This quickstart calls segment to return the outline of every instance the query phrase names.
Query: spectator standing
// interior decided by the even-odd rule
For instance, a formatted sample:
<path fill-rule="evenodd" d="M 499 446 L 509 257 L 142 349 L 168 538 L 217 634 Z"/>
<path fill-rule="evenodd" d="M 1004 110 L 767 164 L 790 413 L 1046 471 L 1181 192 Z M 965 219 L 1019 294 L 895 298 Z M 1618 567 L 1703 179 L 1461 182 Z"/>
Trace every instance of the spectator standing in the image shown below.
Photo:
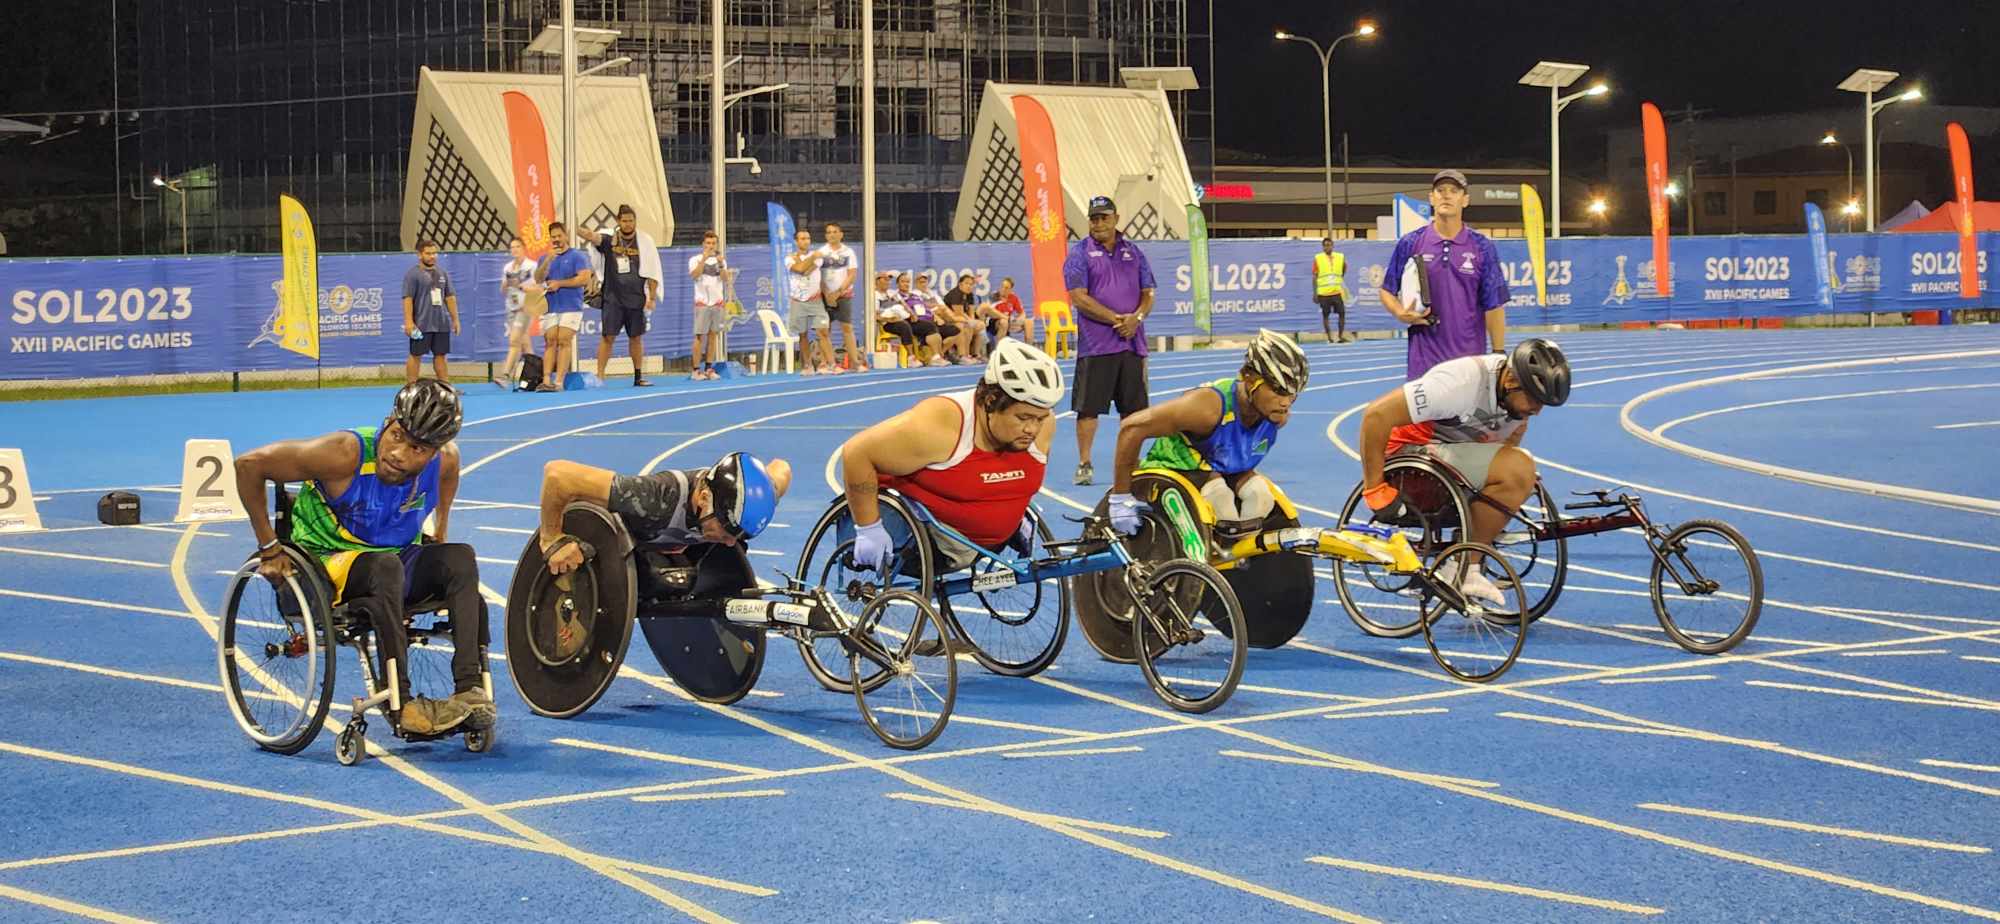
<path fill-rule="evenodd" d="M 510 260 L 502 267 L 501 290 L 506 311 L 505 322 L 509 351 L 501 372 L 492 379 L 496 385 L 511 390 L 518 380 L 518 362 L 529 346 L 529 328 L 536 314 L 532 304 L 538 302 L 541 289 L 534 279 L 536 261 L 526 255 L 524 242 L 518 237 L 513 237 L 509 245 Z"/>
<path fill-rule="evenodd" d="M 711 357 L 723 355 L 727 326 L 727 283 L 733 279 L 736 271 L 730 268 L 719 248 L 719 237 L 713 229 L 704 232 L 701 252 L 689 258 L 687 269 L 694 286 L 693 348 L 692 359 L 694 370 L 690 378 L 696 381 L 719 379 L 719 374 L 711 366 Z"/>
<path fill-rule="evenodd" d="M 406 385 L 416 381 L 420 375 L 422 355 L 432 355 L 435 378 L 448 384 L 447 355 L 450 349 L 451 336 L 459 331 L 459 317 L 455 292 L 447 271 L 437 264 L 438 245 L 427 239 L 418 242 L 419 263 L 408 271 L 403 282 L 404 333 L 409 339 L 409 351 L 406 363 Z"/>
<path fill-rule="evenodd" d="M 829 335 L 829 320 L 822 283 L 822 255 L 813 248 L 810 232 L 801 228 L 795 234 L 795 251 L 788 257 L 790 307 L 787 320 L 790 332 L 799 338 L 798 350 L 802 375 L 838 374 L 844 371 L 835 365 Z M 811 344 L 815 331 L 823 361 L 815 367 L 812 357 Z"/>
<path fill-rule="evenodd" d="M 560 392 L 567 372 L 575 358 L 575 338 L 581 327 L 584 295 L 594 278 L 589 256 L 581 250 L 570 248 L 567 229 L 560 221 L 549 224 L 550 255 L 536 266 L 536 279 L 545 289 L 548 307 L 543 324 L 545 343 L 545 380 L 538 392 Z"/>
<path fill-rule="evenodd" d="M 1064 277 L 1074 309 L 1078 333 L 1078 359 L 1071 391 L 1072 409 L 1076 414 L 1079 461 L 1074 480 L 1077 485 L 1090 485 L 1094 478 L 1090 452 L 1100 416 L 1115 402 L 1121 419 L 1148 407 L 1144 321 L 1154 308 L 1155 279 L 1144 253 L 1118 230 L 1117 208 L 1108 196 L 1091 198 L 1088 207 L 1089 236 L 1072 246 L 1064 265 Z"/>
<path fill-rule="evenodd" d="M 867 366 L 855 337 L 853 319 L 853 295 L 859 269 L 859 259 L 853 249 L 844 243 L 844 230 L 838 223 L 827 223 L 824 228 L 826 243 L 819 248 L 822 295 L 831 325 L 837 325 L 844 343 L 843 367 L 848 371 L 863 371 Z"/>
<path fill-rule="evenodd" d="M 617 334 L 622 331 L 628 337 L 628 353 L 633 363 L 633 387 L 649 387 L 653 383 L 644 377 L 643 336 L 648 328 L 650 314 L 657 301 L 662 275 L 657 248 L 649 235 L 637 229 L 635 209 L 628 205 L 621 205 L 617 214 L 617 227 L 593 232 L 585 228 L 580 232 L 596 251 L 594 262 L 603 266 L 600 284 L 601 330 L 595 370 L 600 381 L 604 379 Z"/>

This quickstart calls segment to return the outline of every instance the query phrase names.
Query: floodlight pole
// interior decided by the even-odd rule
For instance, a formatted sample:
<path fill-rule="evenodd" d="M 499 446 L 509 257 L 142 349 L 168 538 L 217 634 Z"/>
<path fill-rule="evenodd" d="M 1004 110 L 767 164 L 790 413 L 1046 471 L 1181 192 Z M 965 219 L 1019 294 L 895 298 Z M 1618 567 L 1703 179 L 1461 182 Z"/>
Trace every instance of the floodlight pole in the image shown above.
<path fill-rule="evenodd" d="M 724 0 L 710 0 L 711 28 L 711 91 L 710 95 L 711 177 L 712 200 L 711 207 L 711 225 L 717 236 L 719 251 L 724 252 L 727 242 L 726 217 L 724 123 L 724 49 L 723 38 Z"/>
<path fill-rule="evenodd" d="M 576 226 L 576 204 L 579 191 L 578 147 L 576 136 L 576 118 L 577 51 L 575 32 L 574 0 L 562 0 L 561 9 L 562 41 L 562 118 L 564 175 L 560 209 L 565 225 L 573 236 L 580 231 Z"/>
<path fill-rule="evenodd" d="M 877 217 L 876 213 L 875 86 L 875 52 L 873 0 L 861 0 L 861 20 L 862 66 L 860 95 L 861 121 L 862 218 L 863 248 L 861 273 L 856 279 L 857 287 L 865 287 L 867 304 L 861 312 L 865 319 L 862 342 L 865 351 L 872 351 L 876 336 L 876 310 L 872 303 L 876 268 Z"/>

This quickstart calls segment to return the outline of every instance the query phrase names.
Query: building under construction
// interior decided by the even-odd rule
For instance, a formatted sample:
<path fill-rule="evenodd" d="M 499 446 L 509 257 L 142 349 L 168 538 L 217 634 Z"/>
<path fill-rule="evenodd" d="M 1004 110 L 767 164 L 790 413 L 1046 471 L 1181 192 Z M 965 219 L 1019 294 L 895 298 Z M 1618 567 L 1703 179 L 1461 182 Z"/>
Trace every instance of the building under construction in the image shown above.
<path fill-rule="evenodd" d="M 292 193 L 313 207 L 322 250 L 398 250 L 411 143 L 419 69 L 558 75 L 561 61 L 534 41 L 561 18 L 560 0 L 360 0 L 242 4 L 202 0 L 119 0 L 121 97 L 115 119 L 124 252 L 178 250 L 182 233 L 178 201 L 153 197 L 146 180 L 155 174 L 184 178 L 194 252 L 276 250 L 276 196 Z M 986 83 L 1117 86 L 1121 67 L 1192 66 L 1203 89 L 1173 94 L 1174 121 L 1194 177 L 1206 178 L 1212 161 L 1209 0 L 875 0 L 878 233 L 888 239 L 949 239 L 979 102 Z M 805 222 L 860 222 L 861 0 L 723 0 L 727 92 L 781 83 L 786 89 L 741 100 L 726 112 L 726 148 L 759 159 L 762 173 L 730 169 L 727 212 L 734 240 L 762 234 L 766 200 L 779 200 Z M 575 0 L 577 26 L 618 32 L 609 45 L 578 62 L 583 69 L 621 56 L 632 60 L 602 73 L 645 79 L 681 242 L 710 215 L 710 0 Z"/>

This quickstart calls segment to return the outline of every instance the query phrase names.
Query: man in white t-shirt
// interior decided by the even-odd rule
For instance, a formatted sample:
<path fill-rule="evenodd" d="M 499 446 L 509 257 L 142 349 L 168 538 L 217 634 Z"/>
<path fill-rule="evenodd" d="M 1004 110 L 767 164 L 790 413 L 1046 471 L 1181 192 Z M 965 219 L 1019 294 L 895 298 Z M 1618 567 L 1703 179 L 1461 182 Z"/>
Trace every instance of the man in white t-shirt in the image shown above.
<path fill-rule="evenodd" d="M 824 229 L 827 242 L 819 248 L 822 296 L 831 324 L 838 325 L 845 351 L 844 368 L 848 371 L 862 371 L 866 365 L 854 335 L 853 298 L 855 284 L 858 280 L 859 260 L 854 250 L 844 244 L 844 231 L 838 223 L 827 223 Z"/>
<path fill-rule="evenodd" d="M 822 285 L 822 254 L 813 248 L 810 232 L 801 228 L 795 234 L 795 251 L 788 256 L 789 331 L 798 337 L 799 364 L 803 375 L 812 375 L 817 373 L 838 374 L 844 371 L 835 366 L 829 336 L 829 318 Z M 815 366 L 811 344 L 814 331 L 817 335 L 822 362 Z"/>
<path fill-rule="evenodd" d="M 696 381 L 718 379 L 719 375 L 711 366 L 711 360 L 723 355 L 727 324 L 726 304 L 728 283 L 734 279 L 736 271 L 731 269 L 719 249 L 719 240 L 716 231 L 710 230 L 704 233 L 701 252 L 691 257 L 688 262 L 688 273 L 694 284 L 694 334 L 693 357 L 694 371 L 690 378 Z"/>
<path fill-rule="evenodd" d="M 1368 406 L 1361 427 L 1361 460 L 1364 474 L 1363 499 L 1379 520 L 1400 520 L 1408 515 L 1398 489 L 1384 480 L 1385 458 L 1399 452 L 1421 452 L 1452 467 L 1477 492 L 1470 505 L 1469 541 L 1491 545 L 1508 520 L 1533 491 L 1538 475 L 1533 458 L 1520 445 L 1530 416 L 1567 401 L 1572 374 L 1564 353 L 1551 341 L 1528 338 L 1507 355 L 1489 354 L 1456 358 L 1434 365 L 1422 376 L 1384 394 Z M 1458 584 L 1466 595 L 1504 605 L 1504 594 L 1475 569 L 1468 569 Z"/>

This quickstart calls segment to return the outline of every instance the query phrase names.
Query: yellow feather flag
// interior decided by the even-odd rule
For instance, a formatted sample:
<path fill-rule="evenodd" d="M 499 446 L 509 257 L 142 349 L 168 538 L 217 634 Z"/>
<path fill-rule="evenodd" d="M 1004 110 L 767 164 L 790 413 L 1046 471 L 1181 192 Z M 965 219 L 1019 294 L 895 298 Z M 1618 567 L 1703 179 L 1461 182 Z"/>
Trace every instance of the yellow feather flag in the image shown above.
<path fill-rule="evenodd" d="M 1547 269 L 1544 235 L 1544 216 L 1542 203 L 1536 190 L 1528 184 L 1521 184 L 1521 197 L 1524 233 L 1526 237 L 1535 282 L 1538 306 L 1547 307 L 1546 279 Z"/>
<path fill-rule="evenodd" d="M 274 331 L 281 348 L 319 360 L 318 292 L 316 241 L 310 217 L 302 204 L 291 196 L 280 195 L 280 207 L 283 267 L 280 312 Z"/>

